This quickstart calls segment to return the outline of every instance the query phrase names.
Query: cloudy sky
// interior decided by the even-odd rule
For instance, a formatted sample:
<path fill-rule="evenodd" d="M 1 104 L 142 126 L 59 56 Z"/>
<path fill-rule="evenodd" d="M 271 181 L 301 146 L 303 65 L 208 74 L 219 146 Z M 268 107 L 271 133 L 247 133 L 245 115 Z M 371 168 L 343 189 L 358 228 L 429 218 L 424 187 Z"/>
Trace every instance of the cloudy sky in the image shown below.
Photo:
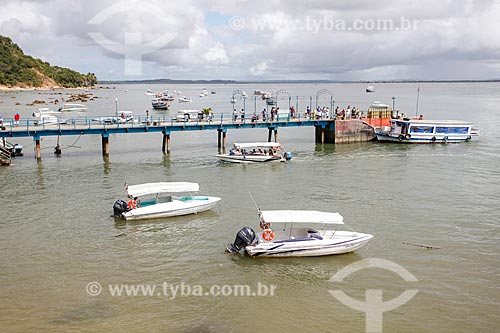
<path fill-rule="evenodd" d="M 487 79 L 500 78 L 500 0 L 303 0 L 185 0 L 181 1 L 137 0 L 3 0 L 0 4 L 0 34 L 12 38 L 26 53 L 55 65 L 72 68 L 81 72 L 93 72 L 102 80 L 161 78 L 186 79 L 224 79 L 247 80 L 293 79 L 368 80 L 405 79 Z"/>

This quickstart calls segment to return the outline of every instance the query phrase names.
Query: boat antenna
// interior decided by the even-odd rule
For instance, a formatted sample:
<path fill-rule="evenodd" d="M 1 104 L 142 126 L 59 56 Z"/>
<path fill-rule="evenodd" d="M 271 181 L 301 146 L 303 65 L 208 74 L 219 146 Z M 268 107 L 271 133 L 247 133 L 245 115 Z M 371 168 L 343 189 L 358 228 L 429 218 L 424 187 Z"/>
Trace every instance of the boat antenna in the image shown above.
<path fill-rule="evenodd" d="M 418 117 L 418 114 L 419 100 L 420 84 L 418 84 L 417 93 L 416 109 L 416 113 L 415 116 Z"/>
<path fill-rule="evenodd" d="M 250 198 L 251 196 L 252 202 L 253 202 L 255 207 L 257 208 L 259 214 L 260 216 L 261 211 L 259 206 L 257 204 L 254 198 L 251 193 L 252 192 L 249 192 Z"/>

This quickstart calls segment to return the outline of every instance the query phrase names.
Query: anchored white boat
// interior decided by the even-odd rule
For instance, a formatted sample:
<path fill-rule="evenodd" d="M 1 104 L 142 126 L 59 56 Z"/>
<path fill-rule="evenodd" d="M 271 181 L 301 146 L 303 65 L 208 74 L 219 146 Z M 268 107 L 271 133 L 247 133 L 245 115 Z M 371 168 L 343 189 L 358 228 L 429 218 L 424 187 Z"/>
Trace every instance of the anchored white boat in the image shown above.
<path fill-rule="evenodd" d="M 372 85 L 370 85 L 366 87 L 366 92 L 374 92 L 375 90 L 374 86 Z"/>
<path fill-rule="evenodd" d="M 242 248 L 249 255 L 253 257 L 302 257 L 331 255 L 352 252 L 360 248 L 373 238 L 373 235 L 351 231 L 323 230 L 313 229 L 308 225 L 336 225 L 343 224 L 343 217 L 338 213 L 302 210 L 279 210 L 259 211 L 260 221 L 260 227 L 264 229 L 262 234 L 256 234 L 252 228 L 246 226 L 237 233 L 234 243 L 227 246 L 226 252 L 238 254 Z M 280 223 L 279 228 L 271 229 L 271 223 Z"/>
<path fill-rule="evenodd" d="M 85 105 L 81 104 L 69 103 L 67 103 L 60 107 L 58 111 L 65 112 L 84 112 L 88 110 L 88 109 Z"/>
<path fill-rule="evenodd" d="M 268 162 L 282 162 L 293 159 L 292 152 L 287 152 L 283 153 L 283 147 L 278 142 L 255 142 L 251 143 L 234 143 L 233 147 L 228 153 L 215 155 L 222 162 L 245 163 Z"/>
<path fill-rule="evenodd" d="M 192 102 L 192 99 L 186 96 L 182 97 L 178 99 L 179 102 L 190 103 Z"/>
<path fill-rule="evenodd" d="M 386 142 L 409 143 L 454 143 L 458 142 L 471 141 L 472 137 L 478 135 L 478 130 L 473 128 L 473 124 L 467 121 L 455 120 L 435 120 L 413 119 L 392 119 L 390 128 L 384 128 L 376 131 L 378 141 Z"/>
<path fill-rule="evenodd" d="M 95 118 L 92 119 L 93 122 L 103 123 L 104 124 L 113 124 L 122 123 L 120 124 L 129 123 L 134 123 L 135 119 L 132 111 L 118 111 L 116 116 L 102 116 Z"/>
<path fill-rule="evenodd" d="M 66 124 L 68 120 L 58 118 L 57 116 L 61 115 L 62 113 L 58 111 L 54 111 L 49 109 L 50 108 L 41 108 L 37 111 L 34 111 L 32 115 L 35 118 L 34 123 L 36 126 L 41 125 L 46 125 L 44 126 L 53 125 Z"/>
<path fill-rule="evenodd" d="M 200 186 L 196 183 L 184 182 L 160 182 L 158 183 L 149 183 L 136 185 L 126 186 L 127 195 L 130 199 L 128 203 L 122 200 L 117 200 L 114 204 L 113 208 L 115 217 L 121 217 L 126 220 L 134 220 L 160 218 L 194 214 L 208 210 L 214 207 L 221 198 L 208 196 L 194 196 L 190 195 L 180 196 L 173 196 L 172 193 L 189 193 L 198 191 Z"/>

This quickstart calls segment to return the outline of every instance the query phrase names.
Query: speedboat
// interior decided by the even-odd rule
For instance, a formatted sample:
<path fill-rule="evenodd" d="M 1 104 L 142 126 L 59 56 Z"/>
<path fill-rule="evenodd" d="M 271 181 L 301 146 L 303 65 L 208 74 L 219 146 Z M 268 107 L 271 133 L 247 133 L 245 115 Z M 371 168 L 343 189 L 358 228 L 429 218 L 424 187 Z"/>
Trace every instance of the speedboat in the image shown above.
<path fill-rule="evenodd" d="M 60 113 L 62 112 L 50 110 L 49 108 L 41 108 L 37 111 L 33 111 L 32 116 L 36 119 L 33 121 L 36 126 L 41 125 L 53 125 L 66 124 L 68 120 L 58 118 L 57 116 L 62 114 Z"/>
<path fill-rule="evenodd" d="M 215 155 L 222 162 L 245 163 L 268 162 L 284 162 L 292 159 L 292 152 L 287 152 L 283 153 L 283 148 L 280 143 L 274 142 L 256 142 L 252 143 L 234 143 L 232 148 L 228 153 Z"/>
<path fill-rule="evenodd" d="M 374 92 L 375 90 L 374 86 L 372 85 L 370 85 L 366 87 L 366 92 Z"/>
<path fill-rule="evenodd" d="M 193 196 L 189 193 L 195 192 L 199 191 L 199 186 L 197 183 L 183 182 L 159 182 L 125 186 L 127 195 L 129 199 L 128 203 L 122 200 L 118 200 L 114 203 L 113 208 L 115 217 L 120 217 L 126 220 L 135 220 L 160 218 L 194 214 L 208 210 L 214 207 L 221 198 L 208 196 Z M 176 193 L 188 193 L 190 194 L 182 196 L 172 196 Z"/>
<path fill-rule="evenodd" d="M 350 231 L 326 230 L 313 229 L 310 225 L 343 225 L 343 217 L 338 213 L 303 210 L 279 210 L 261 211 L 259 208 L 260 226 L 264 231 L 259 235 L 250 227 L 244 227 L 237 233 L 235 241 L 227 246 L 226 252 L 233 253 L 238 253 L 243 249 L 245 253 L 253 257 L 302 257 L 332 255 L 352 252 L 367 244 L 374 235 Z M 271 223 L 280 223 L 279 228 L 271 229 Z"/>
<path fill-rule="evenodd" d="M 376 130 L 377 140 L 383 142 L 408 143 L 447 143 L 468 142 L 472 140 L 472 137 L 478 135 L 478 130 L 474 128 L 472 123 L 460 120 L 435 120 L 413 119 L 403 118 L 405 119 L 392 119 L 389 126 Z"/>
<path fill-rule="evenodd" d="M 196 121 L 199 121 L 203 119 L 203 112 L 199 110 L 179 110 L 176 116 L 171 119 L 178 122 Z"/>
<path fill-rule="evenodd" d="M 192 99 L 186 96 L 182 97 L 177 100 L 180 102 L 191 103 L 192 101 Z"/>
<path fill-rule="evenodd" d="M 121 123 L 119 124 L 129 123 L 133 123 L 134 121 L 133 111 L 118 111 L 116 116 L 102 116 L 95 118 L 92 119 L 93 122 L 97 122 L 107 124 L 114 124 Z"/>
<path fill-rule="evenodd" d="M 88 109 L 85 105 L 81 104 L 69 103 L 67 103 L 60 107 L 58 111 L 63 112 L 84 112 L 88 110 Z"/>

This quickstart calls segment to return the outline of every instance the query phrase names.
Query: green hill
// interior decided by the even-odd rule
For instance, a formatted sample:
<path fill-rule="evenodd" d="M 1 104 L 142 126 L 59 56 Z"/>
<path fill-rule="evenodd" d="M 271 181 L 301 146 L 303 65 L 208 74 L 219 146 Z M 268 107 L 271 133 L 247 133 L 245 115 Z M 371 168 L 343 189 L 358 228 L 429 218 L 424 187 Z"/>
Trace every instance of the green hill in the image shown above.
<path fill-rule="evenodd" d="M 0 35 L 0 85 L 12 87 L 31 88 L 37 87 L 50 88 L 58 87 L 71 88 L 87 86 L 92 86 L 97 83 L 97 79 L 94 73 L 82 74 L 70 69 L 56 66 L 52 66 L 48 63 L 25 54 L 20 47 L 9 38 Z"/>

